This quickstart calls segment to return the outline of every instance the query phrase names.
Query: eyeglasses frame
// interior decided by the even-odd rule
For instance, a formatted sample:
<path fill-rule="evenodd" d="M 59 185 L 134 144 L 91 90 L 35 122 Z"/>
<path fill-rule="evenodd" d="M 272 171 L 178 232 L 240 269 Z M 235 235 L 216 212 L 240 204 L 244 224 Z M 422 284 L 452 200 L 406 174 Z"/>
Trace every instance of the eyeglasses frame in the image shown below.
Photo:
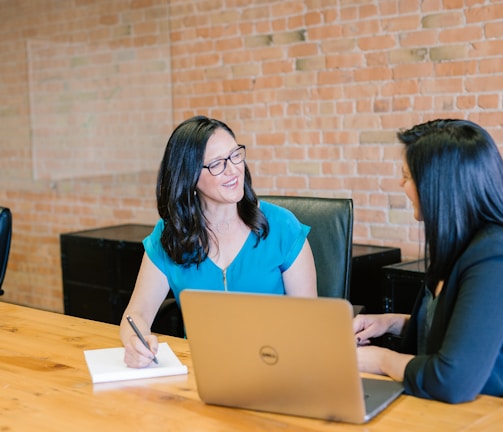
<path fill-rule="evenodd" d="M 212 176 L 216 176 L 220 175 L 226 170 L 227 166 L 227 162 L 230 161 L 233 165 L 237 165 L 245 161 L 246 157 L 246 146 L 240 144 L 240 145 L 230 153 L 228 157 L 214 160 L 209 164 L 207 165 L 203 165 L 202 168 L 206 168 Z M 213 174 L 210 168 L 210 165 L 216 162 L 221 162 L 219 161 L 223 161 L 223 167 L 222 171 L 217 174 Z M 236 163 L 232 162 L 232 157 L 236 152 L 241 150 L 244 150 L 244 155 L 242 160 Z"/>

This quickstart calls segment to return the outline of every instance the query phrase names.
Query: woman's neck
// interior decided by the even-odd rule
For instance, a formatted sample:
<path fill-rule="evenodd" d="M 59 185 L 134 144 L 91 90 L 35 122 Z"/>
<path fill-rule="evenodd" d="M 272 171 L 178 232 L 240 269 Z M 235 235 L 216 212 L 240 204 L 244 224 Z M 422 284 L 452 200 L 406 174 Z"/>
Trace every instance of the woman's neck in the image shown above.
<path fill-rule="evenodd" d="M 208 223 L 209 228 L 216 231 L 219 233 L 224 234 L 232 230 L 236 226 L 234 226 L 239 217 L 237 209 L 237 206 L 234 204 L 230 206 L 220 206 L 212 211 L 213 210 L 207 209 L 204 210 L 205 217 Z"/>

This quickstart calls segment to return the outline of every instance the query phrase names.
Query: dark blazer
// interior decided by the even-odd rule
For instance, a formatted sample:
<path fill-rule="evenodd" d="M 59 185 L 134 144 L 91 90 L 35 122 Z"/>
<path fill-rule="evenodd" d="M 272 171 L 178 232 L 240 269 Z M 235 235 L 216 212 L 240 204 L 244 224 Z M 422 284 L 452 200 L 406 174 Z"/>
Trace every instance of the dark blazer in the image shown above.
<path fill-rule="evenodd" d="M 503 226 L 489 224 L 478 232 L 467 248 L 454 265 L 451 273 L 440 294 L 427 343 L 427 354 L 417 356 L 408 363 L 405 370 L 404 382 L 405 392 L 416 396 L 454 403 L 472 400 L 480 393 L 503 396 Z M 424 292 L 424 287 L 419 296 L 406 329 L 403 347 L 404 352 L 413 354 L 417 353 L 417 311 Z"/>

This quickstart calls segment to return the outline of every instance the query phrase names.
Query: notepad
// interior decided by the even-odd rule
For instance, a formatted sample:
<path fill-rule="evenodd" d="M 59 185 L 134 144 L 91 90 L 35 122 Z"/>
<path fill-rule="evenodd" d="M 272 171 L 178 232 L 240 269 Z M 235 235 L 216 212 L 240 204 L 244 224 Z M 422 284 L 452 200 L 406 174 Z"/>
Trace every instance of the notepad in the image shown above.
<path fill-rule="evenodd" d="M 143 368 L 129 368 L 124 362 L 124 347 L 90 350 L 85 350 L 84 354 L 86 361 L 93 383 L 97 383 L 157 377 L 188 374 L 187 366 L 183 365 L 167 343 L 160 343 L 158 349 L 157 356 L 159 364 L 153 363 L 147 367 Z"/>

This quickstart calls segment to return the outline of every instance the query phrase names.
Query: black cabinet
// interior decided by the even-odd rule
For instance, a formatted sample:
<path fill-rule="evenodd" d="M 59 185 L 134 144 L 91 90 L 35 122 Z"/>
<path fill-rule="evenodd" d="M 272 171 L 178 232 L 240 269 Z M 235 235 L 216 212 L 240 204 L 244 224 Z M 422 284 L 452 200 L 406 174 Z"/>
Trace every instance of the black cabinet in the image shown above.
<path fill-rule="evenodd" d="M 385 302 L 385 296 L 383 290 L 381 272 L 382 267 L 392 264 L 401 262 L 401 250 L 398 248 L 357 244 L 353 244 L 352 249 L 352 263 L 350 293 L 350 300 L 352 304 L 361 305 L 365 305 L 365 313 L 379 313 L 383 311 L 383 306 Z"/>
<path fill-rule="evenodd" d="M 425 269 L 424 260 L 417 260 L 385 266 L 382 269 L 382 273 L 384 289 L 384 295 L 385 299 L 383 312 L 406 313 L 410 313 L 413 307 L 419 291 L 424 283 Z"/>
<path fill-rule="evenodd" d="M 127 305 L 134 287 L 144 251 L 142 241 L 152 230 L 152 226 L 147 225 L 127 224 L 77 232 L 61 234 L 60 239 L 63 282 L 64 310 L 65 314 L 109 323 L 118 324 Z"/>

